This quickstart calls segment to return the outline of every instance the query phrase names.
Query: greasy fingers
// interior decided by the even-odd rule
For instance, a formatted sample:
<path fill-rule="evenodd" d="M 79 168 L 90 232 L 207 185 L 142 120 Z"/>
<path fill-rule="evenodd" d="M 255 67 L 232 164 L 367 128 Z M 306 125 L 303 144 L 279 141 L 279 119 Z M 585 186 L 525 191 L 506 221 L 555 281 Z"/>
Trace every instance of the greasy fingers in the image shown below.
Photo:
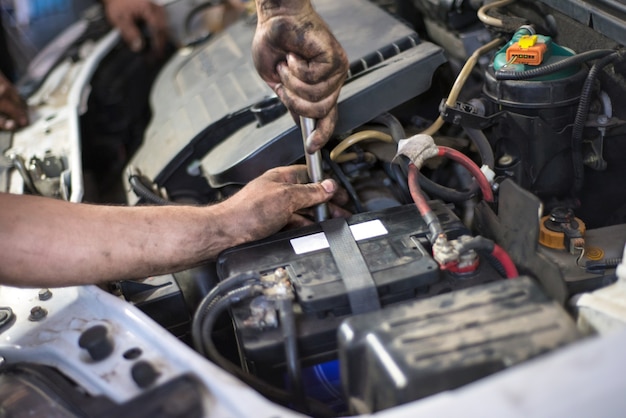
<path fill-rule="evenodd" d="M 121 36 L 133 51 L 138 52 L 144 48 L 144 41 L 139 24 L 144 23 L 148 31 L 149 39 L 152 46 L 152 50 L 158 54 L 163 52 L 168 36 L 167 19 L 164 8 L 150 0 L 104 0 L 107 18 L 112 25 L 120 30 Z"/>
<path fill-rule="evenodd" d="M 341 88 L 346 77 L 348 61 L 345 52 L 333 36 L 329 36 L 309 55 L 300 56 L 292 53 L 287 54 L 286 64 L 279 68 L 279 73 L 282 83 L 286 85 L 289 90 L 303 90 L 303 96 L 311 101 L 319 101 L 329 92 L 333 92 Z"/>
<path fill-rule="evenodd" d="M 337 107 L 335 105 L 328 114 L 324 118 L 318 119 L 316 127 L 311 136 L 307 139 L 306 146 L 306 150 L 308 153 L 312 153 L 322 148 L 332 134 L 338 117 Z"/>
<path fill-rule="evenodd" d="M 259 17 L 252 50 L 254 62 L 258 72 L 263 79 L 276 93 L 292 114 L 317 119 L 322 122 L 315 137 L 313 150 L 319 149 L 332 135 L 337 118 L 336 105 L 341 88 L 347 76 L 348 68 L 348 60 L 345 52 L 325 23 L 310 5 L 308 0 L 274 1 L 257 2 Z M 263 9 L 260 3 L 268 7 L 280 3 L 280 7 Z"/>
<path fill-rule="evenodd" d="M 27 125 L 28 123 L 28 118 L 27 107 L 15 88 L 9 80 L 4 75 L 0 73 L 0 130 L 14 130 Z"/>
<path fill-rule="evenodd" d="M 331 180 L 325 180 L 320 183 L 307 183 L 306 166 L 290 166 L 271 169 L 261 176 L 247 184 L 244 188 L 221 204 L 231 221 L 225 222 L 225 226 L 230 230 L 229 236 L 233 237 L 232 241 L 237 243 L 264 238 L 279 231 L 286 225 L 305 225 L 307 221 L 296 213 L 300 210 L 330 201 L 338 190 L 336 183 Z"/>

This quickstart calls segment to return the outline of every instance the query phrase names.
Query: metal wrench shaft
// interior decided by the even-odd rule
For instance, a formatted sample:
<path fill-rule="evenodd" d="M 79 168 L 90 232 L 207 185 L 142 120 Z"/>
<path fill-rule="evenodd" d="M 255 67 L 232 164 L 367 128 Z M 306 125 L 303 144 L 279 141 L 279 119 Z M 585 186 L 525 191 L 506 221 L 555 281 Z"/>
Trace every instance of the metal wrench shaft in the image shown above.
<path fill-rule="evenodd" d="M 300 116 L 300 121 L 305 151 L 305 156 L 308 173 L 311 182 L 320 182 L 323 180 L 322 159 L 320 151 L 317 151 L 311 154 L 306 151 L 306 143 L 307 139 L 311 134 L 315 128 L 315 119 Z M 316 221 L 320 222 L 329 218 L 329 212 L 327 203 L 316 205 L 315 210 L 315 215 Z"/>

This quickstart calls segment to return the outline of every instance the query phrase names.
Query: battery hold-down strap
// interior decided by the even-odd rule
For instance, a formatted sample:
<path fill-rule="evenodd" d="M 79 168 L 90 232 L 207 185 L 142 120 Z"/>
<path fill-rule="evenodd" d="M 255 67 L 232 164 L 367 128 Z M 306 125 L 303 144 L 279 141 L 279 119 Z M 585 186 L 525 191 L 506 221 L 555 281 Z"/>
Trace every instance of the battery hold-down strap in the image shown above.
<path fill-rule="evenodd" d="M 320 223 L 325 234 L 333 257 L 340 274 L 346 287 L 350 305 L 353 315 L 377 310 L 381 307 L 375 283 L 347 222 L 341 218 L 335 218 Z"/>

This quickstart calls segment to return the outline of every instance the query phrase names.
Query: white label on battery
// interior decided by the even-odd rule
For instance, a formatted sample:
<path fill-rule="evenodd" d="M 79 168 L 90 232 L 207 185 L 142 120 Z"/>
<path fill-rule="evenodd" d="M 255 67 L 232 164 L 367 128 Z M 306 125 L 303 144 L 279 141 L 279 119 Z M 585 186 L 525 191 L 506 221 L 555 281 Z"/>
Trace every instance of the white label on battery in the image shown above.
<path fill-rule="evenodd" d="M 324 233 L 318 233 L 293 239 L 290 242 L 296 254 L 302 254 L 323 249 L 328 248 L 329 244 Z M 356 241 L 386 235 L 388 232 L 380 220 L 375 220 L 349 226 Z"/>

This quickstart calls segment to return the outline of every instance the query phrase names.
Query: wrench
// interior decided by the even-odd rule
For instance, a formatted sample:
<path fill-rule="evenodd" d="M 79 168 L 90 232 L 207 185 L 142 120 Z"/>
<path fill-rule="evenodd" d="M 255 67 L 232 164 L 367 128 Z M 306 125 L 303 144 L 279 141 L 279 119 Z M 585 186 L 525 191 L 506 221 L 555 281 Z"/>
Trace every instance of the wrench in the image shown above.
<path fill-rule="evenodd" d="M 321 154 L 319 150 L 311 154 L 306 151 L 306 141 L 315 128 L 315 119 L 300 116 L 300 122 L 305 150 L 305 156 L 308 174 L 311 182 L 320 182 L 323 180 L 322 159 Z M 315 206 L 315 218 L 318 223 L 329 218 L 329 211 L 327 203 L 323 203 Z"/>

